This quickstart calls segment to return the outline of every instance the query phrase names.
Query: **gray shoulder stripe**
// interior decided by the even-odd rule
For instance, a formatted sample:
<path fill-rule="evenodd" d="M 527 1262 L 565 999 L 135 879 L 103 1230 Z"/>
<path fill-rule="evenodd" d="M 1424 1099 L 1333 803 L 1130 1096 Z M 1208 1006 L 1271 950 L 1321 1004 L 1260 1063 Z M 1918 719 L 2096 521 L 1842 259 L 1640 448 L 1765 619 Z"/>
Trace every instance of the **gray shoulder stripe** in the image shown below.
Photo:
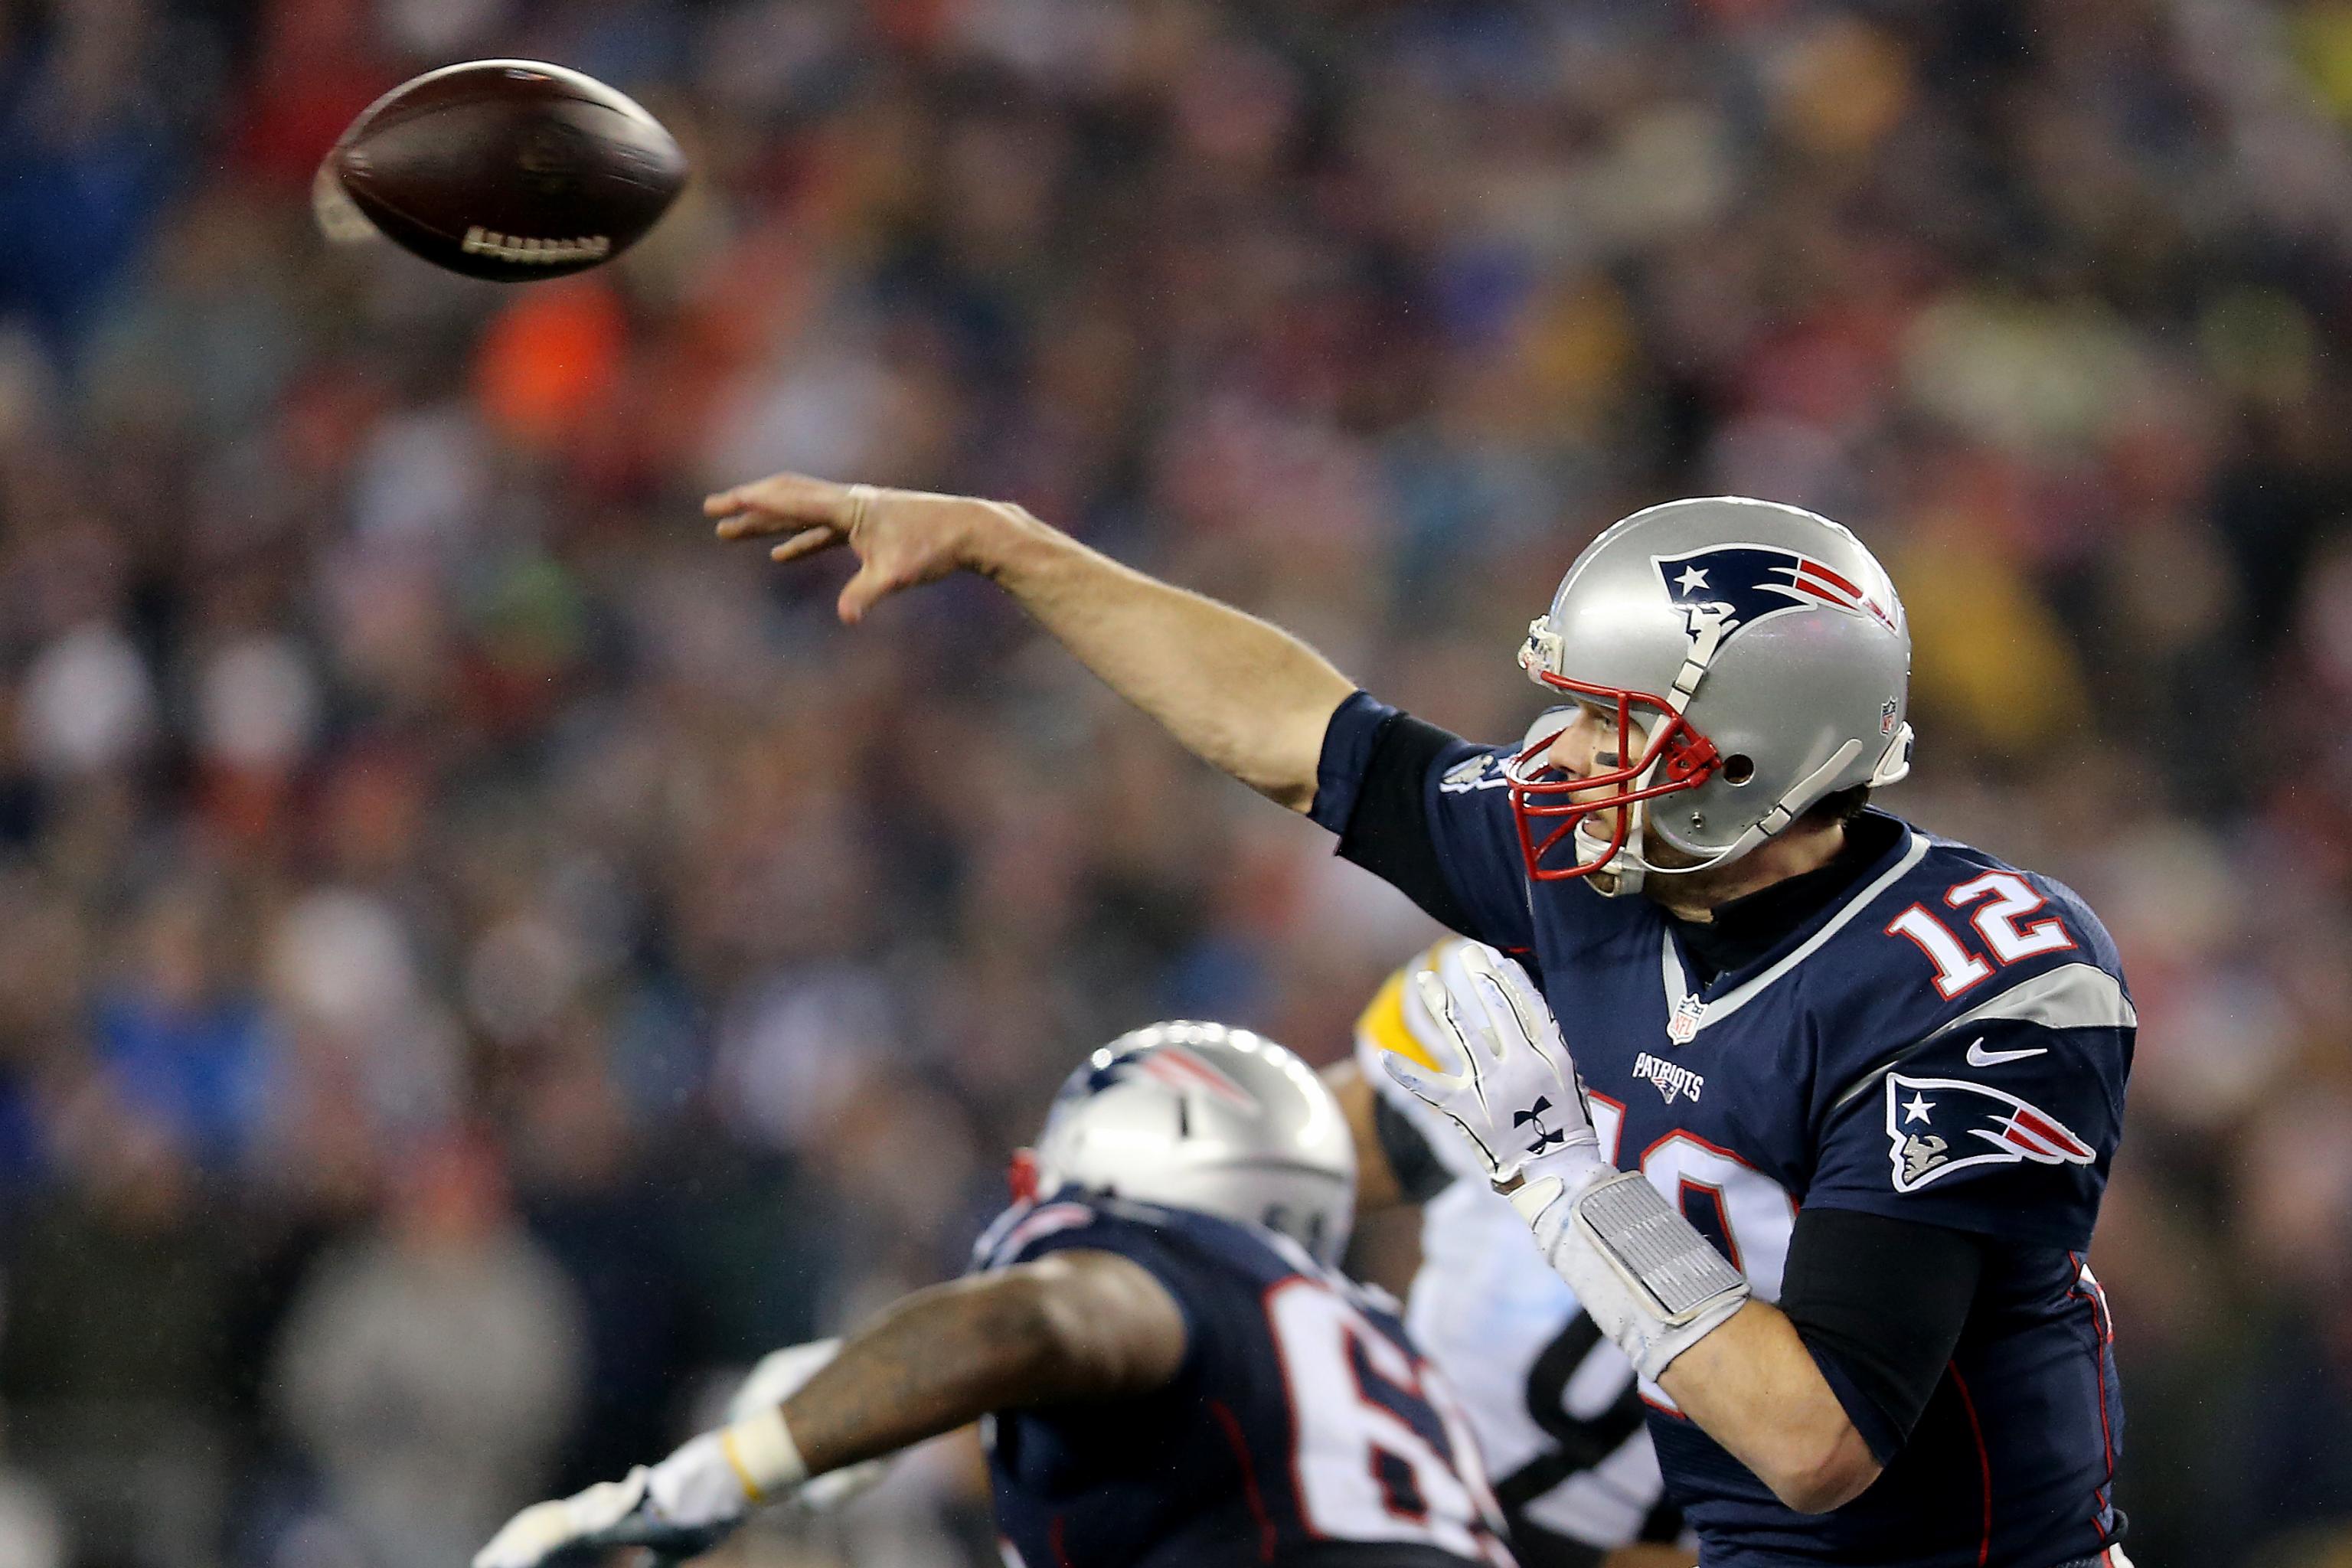
<path fill-rule="evenodd" d="M 1831 1111 L 1839 1110 L 1873 1088 L 1884 1074 L 1956 1030 L 1997 1020 L 2015 1020 L 2057 1029 L 2089 1027 L 2137 1027 L 2137 1014 L 2114 977 L 2090 964 L 2074 963 L 2029 979 L 1986 1001 L 1937 1030 L 1878 1059 L 1832 1099 Z"/>
<path fill-rule="evenodd" d="M 2058 1029 L 2094 1027 L 2137 1027 L 2137 1013 L 2115 977 L 2093 965 L 2076 962 L 2027 979 L 1974 1007 L 1935 1032 L 1929 1038 L 1998 1020 L 2015 1020 Z"/>

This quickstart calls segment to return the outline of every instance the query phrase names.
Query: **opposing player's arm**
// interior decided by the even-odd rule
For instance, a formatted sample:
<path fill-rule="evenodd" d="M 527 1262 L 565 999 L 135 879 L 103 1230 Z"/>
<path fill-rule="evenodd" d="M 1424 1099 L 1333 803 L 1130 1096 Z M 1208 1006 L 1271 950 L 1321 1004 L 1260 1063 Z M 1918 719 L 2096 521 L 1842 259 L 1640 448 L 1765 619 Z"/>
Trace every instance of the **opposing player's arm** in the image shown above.
<path fill-rule="evenodd" d="M 711 496 L 704 504 L 723 540 L 784 536 L 770 553 L 787 562 L 846 543 L 861 563 L 837 601 L 841 619 L 851 624 L 892 593 L 968 570 L 996 582 L 1100 679 L 1159 722 L 1193 753 L 1296 812 L 1313 806 L 1324 732 L 1334 711 L 1355 689 L 1350 681 L 1305 643 L 1265 621 L 1202 595 L 1158 581 L 1095 552 L 1010 503 L 833 482 L 782 473 Z"/>
<path fill-rule="evenodd" d="M 1360 1214 L 1378 1213 L 1411 1203 L 1392 1167 L 1380 1131 L 1380 1102 L 1376 1092 L 1353 1060 L 1345 1060 L 1325 1067 L 1319 1075 L 1337 1100 L 1350 1131 L 1357 1167 L 1357 1208 Z"/>
<path fill-rule="evenodd" d="M 1142 1267 L 1110 1253 L 1070 1248 L 1031 1262 L 916 1292 L 845 1342 L 833 1359 L 782 1403 L 692 1439 L 658 1464 L 521 1511 L 475 1557 L 475 1568 L 531 1568 L 626 1545 L 645 1545 L 671 1559 L 695 1555 L 728 1534 L 754 1506 L 791 1497 L 806 1481 L 957 1428 L 991 1411 L 1137 1394 L 1167 1385 L 1182 1367 L 1189 1336 L 1183 1313 L 1167 1289 Z"/>

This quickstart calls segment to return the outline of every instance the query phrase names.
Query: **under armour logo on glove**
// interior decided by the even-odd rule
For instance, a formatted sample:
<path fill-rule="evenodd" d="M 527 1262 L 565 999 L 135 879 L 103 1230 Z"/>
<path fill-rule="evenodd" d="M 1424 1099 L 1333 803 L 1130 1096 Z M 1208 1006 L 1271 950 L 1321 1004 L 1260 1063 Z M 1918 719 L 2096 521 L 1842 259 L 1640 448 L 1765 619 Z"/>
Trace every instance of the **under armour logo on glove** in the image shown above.
<path fill-rule="evenodd" d="M 1546 1128 L 1542 1117 L 1553 1108 L 1548 1097 L 1538 1097 L 1531 1109 L 1515 1113 L 1514 1127 L 1525 1128 L 1533 1125 L 1535 1140 L 1527 1146 L 1529 1155 L 1539 1155 L 1553 1145 L 1565 1143 L 1567 1132 Z"/>

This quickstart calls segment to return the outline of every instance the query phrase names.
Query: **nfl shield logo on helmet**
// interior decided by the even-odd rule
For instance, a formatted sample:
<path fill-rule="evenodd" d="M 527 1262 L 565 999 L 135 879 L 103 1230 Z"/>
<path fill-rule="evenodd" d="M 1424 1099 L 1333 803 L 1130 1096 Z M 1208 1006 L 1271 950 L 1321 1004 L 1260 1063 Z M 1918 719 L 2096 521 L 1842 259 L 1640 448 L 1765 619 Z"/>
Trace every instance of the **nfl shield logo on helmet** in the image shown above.
<path fill-rule="evenodd" d="M 1891 630 L 1896 628 L 1893 614 L 1868 591 L 1819 560 L 1777 546 L 1737 542 L 1651 559 L 1667 595 L 1696 626 L 1698 610 L 1711 611 L 1719 616 L 1724 636 L 1780 615 L 1825 607 L 1871 618 Z"/>
<path fill-rule="evenodd" d="M 1981 1084 L 1948 1079 L 1915 1079 L 1890 1071 L 1886 1080 L 1886 1121 L 1895 1190 L 1907 1194 L 1956 1172 L 1984 1165 L 2031 1163 L 2044 1164 L 2090 1164 L 2097 1152 L 2054 1117 L 2018 1097 Z"/>

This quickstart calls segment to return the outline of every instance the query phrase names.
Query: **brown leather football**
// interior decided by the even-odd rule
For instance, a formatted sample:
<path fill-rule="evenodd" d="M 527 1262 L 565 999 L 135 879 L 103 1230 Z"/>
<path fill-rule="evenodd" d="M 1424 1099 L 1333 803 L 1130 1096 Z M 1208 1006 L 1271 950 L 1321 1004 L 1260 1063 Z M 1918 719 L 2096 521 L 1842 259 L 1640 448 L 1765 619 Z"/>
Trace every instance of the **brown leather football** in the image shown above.
<path fill-rule="evenodd" d="M 416 78 L 379 99 L 348 129 L 328 158 L 335 181 L 375 228 L 417 256 L 452 271 L 502 282 L 542 279 L 583 270 L 617 256 L 651 228 L 682 189 L 688 169 L 678 145 L 661 124 L 625 95 L 575 71 L 541 62 L 496 58 L 450 66 Z"/>

